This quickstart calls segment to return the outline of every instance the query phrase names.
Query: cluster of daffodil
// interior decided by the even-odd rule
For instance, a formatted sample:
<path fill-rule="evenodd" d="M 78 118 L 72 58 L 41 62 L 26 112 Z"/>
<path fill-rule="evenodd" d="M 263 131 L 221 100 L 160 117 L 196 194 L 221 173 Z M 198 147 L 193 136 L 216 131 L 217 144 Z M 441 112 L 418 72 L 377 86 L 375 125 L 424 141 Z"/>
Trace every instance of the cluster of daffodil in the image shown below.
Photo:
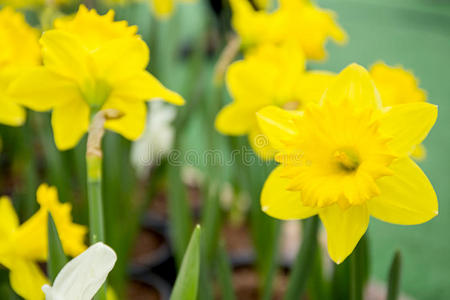
<path fill-rule="evenodd" d="M 230 65 L 226 74 L 226 82 L 233 101 L 220 111 L 216 119 L 216 129 L 227 135 L 248 135 L 251 146 L 260 157 L 267 160 L 274 159 L 280 164 L 267 179 L 261 194 L 261 208 L 268 215 L 283 220 L 307 218 L 318 214 L 327 231 L 329 255 L 336 263 L 340 263 L 351 253 L 367 229 L 370 216 L 395 224 L 411 225 L 426 222 L 438 214 L 438 205 L 435 192 L 427 178 L 410 157 L 424 158 L 425 152 L 421 143 L 436 121 L 437 107 L 426 102 L 426 95 L 411 72 L 379 62 L 375 63 L 369 71 L 356 64 L 350 65 L 339 74 L 321 70 L 306 70 L 306 60 L 326 58 L 324 44 L 329 37 L 338 42 L 346 42 L 346 33 L 335 23 L 333 13 L 320 9 L 309 1 L 281 0 L 276 11 L 255 10 L 247 0 L 232 0 L 233 25 L 242 42 L 245 58 Z"/>
<path fill-rule="evenodd" d="M 75 16 L 66 16 L 56 19 L 53 28 L 40 34 L 26 23 L 23 15 L 6 6 L 0 12 L 0 42 L 2 49 L 0 56 L 0 101 L 1 105 L 0 122 L 12 126 L 21 126 L 26 118 L 24 107 L 37 111 L 52 111 L 51 123 L 55 142 L 58 149 L 65 150 L 73 148 L 88 130 L 97 112 L 116 111 L 116 119 L 106 120 L 100 126 L 116 132 L 128 139 L 135 140 L 142 134 L 146 123 L 147 109 L 145 101 L 156 99 L 162 99 L 178 105 L 185 103 L 182 97 L 166 88 L 146 70 L 149 60 L 149 49 L 137 33 L 137 27 L 128 25 L 125 21 L 114 21 L 114 12 L 110 11 L 104 16 L 81 5 Z M 40 261 L 45 261 L 47 257 L 47 221 L 48 211 L 53 215 L 66 255 L 75 256 L 85 250 L 84 238 L 88 228 L 71 223 L 70 205 L 58 203 L 56 189 L 42 185 L 37 192 L 41 209 L 21 226 L 8 198 L 1 198 L 1 232 L 0 263 L 10 270 L 11 285 L 17 293 L 26 299 L 36 300 L 45 298 L 40 287 L 48 281 L 36 264 Z M 47 293 L 49 299 L 55 299 Z"/>
<path fill-rule="evenodd" d="M 347 41 L 347 35 L 337 22 L 334 12 L 322 9 L 309 0 L 230 0 L 232 25 L 237 37 L 232 41 L 244 58 L 227 65 L 225 80 L 232 102 L 221 109 L 215 120 L 215 127 L 222 135 L 247 136 L 250 146 L 261 159 L 278 163 L 261 187 L 257 213 L 271 221 L 264 213 L 276 219 L 289 220 L 320 218 L 327 233 L 327 247 L 330 258 L 338 265 L 350 256 L 367 230 L 371 216 L 389 223 L 408 225 L 424 223 L 438 215 L 438 201 L 432 185 L 414 160 L 425 159 L 426 151 L 422 143 L 437 119 L 437 107 L 427 102 L 427 96 L 411 71 L 379 61 L 367 69 L 353 62 L 339 73 L 310 69 L 307 62 L 327 59 L 326 44 L 329 39 L 341 45 Z M 58 13 L 50 29 L 41 24 L 41 31 L 29 25 L 16 8 L 71 4 L 68 0 L 45 1 L 35 0 L 0 0 L 0 77 L 0 124 L 21 127 L 27 120 L 26 110 L 51 113 L 51 126 L 56 149 L 63 151 L 73 149 L 88 134 L 86 154 L 89 227 L 73 223 L 71 213 L 72 205 L 58 200 L 57 188 L 42 184 L 37 191 L 38 211 L 21 224 L 14 208 L 14 198 L 0 197 L 0 265 L 9 270 L 10 285 L 17 294 L 27 300 L 55 299 L 60 300 L 91 299 L 97 294 L 103 299 L 115 299 L 112 289 L 105 290 L 105 282 L 118 257 L 114 251 L 104 244 L 102 181 L 103 165 L 101 140 L 106 128 L 133 142 L 141 137 L 158 140 L 157 134 L 165 134 L 165 140 L 156 151 L 168 151 L 176 134 L 171 126 L 176 112 L 161 113 L 161 107 L 154 105 L 148 121 L 148 101 L 161 100 L 177 105 L 184 105 L 183 97 L 163 86 L 149 71 L 150 49 L 139 34 L 138 27 L 116 19 L 113 9 L 103 15 L 81 4 L 74 16 Z M 200 247 L 199 227 L 195 229 L 189 246 L 185 235 L 189 221 L 186 213 L 170 225 L 181 227 L 180 241 L 173 241 L 175 251 L 187 251 L 178 273 L 191 277 L 185 282 L 176 282 L 172 299 L 196 299 L 201 249 L 210 260 L 215 247 L 222 267 L 226 260 L 214 244 L 214 226 L 207 228 L 206 242 Z M 59 275 L 44 273 L 39 264 L 51 261 L 52 219 L 63 254 L 74 258 L 57 270 Z M 159 19 L 166 19 L 174 13 L 177 4 L 195 0 L 150 0 L 149 4 Z M 203 223 L 218 226 L 219 205 L 209 198 Z M 215 178 L 207 179 L 206 198 L 215 193 Z M 135 144 L 135 152 L 151 152 L 146 142 Z M 182 185 L 179 174 L 173 177 Z M 130 1 L 110 0 L 116 4 Z M 143 134 L 146 126 L 152 128 Z M 183 188 L 169 185 L 171 189 Z M 133 163 L 140 166 L 137 158 Z"/>

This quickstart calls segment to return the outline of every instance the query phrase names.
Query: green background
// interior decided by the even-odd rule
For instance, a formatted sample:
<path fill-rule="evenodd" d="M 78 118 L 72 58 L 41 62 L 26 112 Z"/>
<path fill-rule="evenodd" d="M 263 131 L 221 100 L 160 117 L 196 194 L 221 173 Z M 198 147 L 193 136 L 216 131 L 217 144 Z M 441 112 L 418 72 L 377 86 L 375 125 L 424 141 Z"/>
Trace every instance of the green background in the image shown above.
<path fill-rule="evenodd" d="M 378 60 L 382 60 L 391 65 L 400 64 L 413 71 L 420 81 L 420 86 L 428 92 L 428 101 L 439 106 L 439 114 L 437 123 L 424 143 L 428 152 L 427 160 L 419 163 L 429 178 L 436 190 L 439 202 L 439 215 L 428 223 L 416 226 L 402 226 L 388 224 L 372 219 L 369 228 L 373 273 L 376 279 L 385 280 L 393 254 L 398 248 L 403 254 L 402 290 L 416 299 L 450 299 L 450 178 L 449 174 L 450 136 L 450 5 L 450 1 L 388 0 L 360 0 L 354 1 L 332 0 L 320 0 L 319 5 L 336 11 L 340 23 L 349 34 L 349 41 L 343 48 L 329 43 L 329 58 L 325 63 L 311 64 L 315 68 L 323 68 L 337 72 L 350 63 L 355 62 L 368 67 Z"/>

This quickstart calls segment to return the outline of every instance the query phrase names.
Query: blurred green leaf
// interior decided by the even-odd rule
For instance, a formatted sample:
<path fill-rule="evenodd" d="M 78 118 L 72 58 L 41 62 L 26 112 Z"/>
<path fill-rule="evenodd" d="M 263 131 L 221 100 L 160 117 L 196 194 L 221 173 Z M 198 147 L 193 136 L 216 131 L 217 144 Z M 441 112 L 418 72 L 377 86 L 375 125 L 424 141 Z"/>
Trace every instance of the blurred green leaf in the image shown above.
<path fill-rule="evenodd" d="M 189 238 L 190 232 L 193 226 L 192 217 L 188 203 L 185 187 L 182 181 L 180 173 L 180 167 L 172 165 L 168 165 L 168 204 L 170 224 L 170 234 L 174 247 L 175 257 L 178 267 L 180 265 L 184 252 L 189 242 Z"/>
<path fill-rule="evenodd" d="M 192 235 L 188 246 L 183 259 L 180 270 L 177 277 L 170 299 L 173 300 L 195 300 L 197 296 L 200 268 L 200 234 L 201 230 L 199 225 L 197 225 Z"/>
<path fill-rule="evenodd" d="M 286 293 L 284 299 L 287 300 L 296 300 L 300 298 L 306 285 L 307 280 L 314 262 L 314 257 L 317 246 L 317 235 L 319 224 L 319 220 L 317 216 L 316 216 L 304 221 L 304 233 L 300 250 L 299 251 L 296 260 L 292 269 Z"/>
<path fill-rule="evenodd" d="M 232 282 L 232 271 L 231 267 L 226 250 L 223 244 L 220 244 L 218 251 L 218 277 L 221 288 L 221 299 L 226 300 L 236 300 L 236 295 L 234 294 L 234 290 Z"/>
<path fill-rule="evenodd" d="M 388 282 L 387 300 L 394 300 L 398 299 L 399 294 L 400 290 L 401 265 L 401 255 L 399 250 L 395 254 L 390 268 Z"/>
<path fill-rule="evenodd" d="M 53 283 L 57 275 L 67 262 L 67 257 L 65 256 L 63 248 L 58 233 L 56 226 L 52 217 L 51 213 L 49 211 L 48 216 L 48 255 L 47 270 L 50 281 Z"/>
<path fill-rule="evenodd" d="M 363 295 L 364 287 L 369 275 L 368 256 L 367 236 L 365 234 L 358 243 L 356 247 L 351 255 L 348 259 L 350 260 L 350 299 L 355 300 L 363 300 Z"/>

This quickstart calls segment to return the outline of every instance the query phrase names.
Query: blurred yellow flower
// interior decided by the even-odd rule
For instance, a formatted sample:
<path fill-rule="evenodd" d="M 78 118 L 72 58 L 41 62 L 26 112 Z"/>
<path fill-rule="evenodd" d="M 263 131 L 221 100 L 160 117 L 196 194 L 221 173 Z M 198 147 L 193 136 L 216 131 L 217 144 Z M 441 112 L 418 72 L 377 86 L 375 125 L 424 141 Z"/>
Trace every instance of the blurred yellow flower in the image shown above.
<path fill-rule="evenodd" d="M 147 46 L 136 33 L 138 27 L 129 25 L 124 21 L 114 22 L 114 13 L 111 9 L 106 15 L 100 17 L 95 10 L 89 10 L 82 4 L 74 18 L 64 17 L 55 21 L 55 29 L 44 32 L 41 39 L 44 66 L 35 69 L 22 76 L 11 85 L 10 92 L 20 103 L 34 110 L 43 111 L 52 109 L 52 125 L 56 145 L 61 150 L 73 148 L 88 130 L 91 118 L 97 111 L 105 109 L 116 109 L 125 115 L 119 119 L 106 121 L 105 128 L 115 131 L 128 139 L 135 140 L 142 134 L 146 120 L 146 101 L 158 98 L 176 104 L 183 104 L 184 100 L 180 95 L 165 88 L 158 80 L 145 70 L 149 61 L 149 50 Z"/>
<path fill-rule="evenodd" d="M 49 3 L 45 0 L 0 0 L 0 5 L 6 6 L 10 6 L 16 8 L 24 8 L 28 9 L 33 8 L 46 6 L 45 5 Z M 53 0 L 55 4 L 59 5 L 68 3 L 71 1 L 69 0 Z"/>
<path fill-rule="evenodd" d="M 150 0 L 151 5 L 156 16 L 161 19 L 166 19 L 170 17 L 173 13 L 177 2 L 184 3 L 193 3 L 197 1 L 198 0 Z"/>
<path fill-rule="evenodd" d="M 86 249 L 84 242 L 85 236 L 87 232 L 87 227 L 72 223 L 71 210 L 71 205 L 68 203 L 59 203 L 56 188 L 42 184 L 37 191 L 37 200 L 40 205 L 40 209 L 29 219 L 19 226 L 19 221 L 9 197 L 0 197 L 0 264 L 4 266 L 10 270 L 10 278 L 11 286 L 17 294 L 26 299 L 35 300 L 44 299 L 44 295 L 41 289 L 42 285 L 47 283 L 47 279 L 39 267 L 37 263 L 38 262 L 47 260 L 48 248 L 48 235 L 47 226 L 48 212 L 52 213 L 65 253 L 71 256 L 76 256 Z"/>
<path fill-rule="evenodd" d="M 419 83 L 412 72 L 404 69 L 400 66 L 389 66 L 382 62 L 376 62 L 370 69 L 370 74 L 376 85 L 381 97 L 384 106 L 391 106 L 399 104 L 403 104 L 417 102 L 422 102 L 426 101 L 426 92 L 418 87 Z"/>
<path fill-rule="evenodd" d="M 340 263 L 351 253 L 366 230 L 371 216 L 387 222 L 406 225 L 418 224 L 428 221 L 438 214 L 438 202 L 433 188 L 426 176 L 408 156 L 411 149 L 425 138 L 437 119 L 437 107 L 428 103 L 420 102 L 397 105 L 387 108 L 382 107 L 378 92 L 368 72 L 361 66 L 352 64 L 341 72 L 325 92 L 320 104 L 309 104 L 302 114 L 290 112 L 271 105 L 258 112 L 258 120 L 261 128 L 275 148 L 280 151 L 275 158 L 281 164 L 269 176 L 262 191 L 261 202 L 262 208 L 268 215 L 281 219 L 302 219 L 318 214 L 327 230 L 329 255 L 335 262 Z"/>
<path fill-rule="evenodd" d="M 376 62 L 370 69 L 370 73 L 380 94 L 384 106 L 392 106 L 394 105 L 426 101 L 426 92 L 418 87 L 420 85 L 412 72 L 404 69 L 400 66 L 389 66 L 382 62 Z M 411 152 L 412 157 L 418 160 L 424 159 L 426 155 L 426 149 L 422 144 L 418 144 Z"/>
<path fill-rule="evenodd" d="M 6 92 L 11 83 L 21 72 L 30 67 L 40 64 L 40 49 L 38 41 L 39 36 L 39 32 L 27 24 L 23 15 L 14 11 L 11 7 L 6 7 L 0 10 L 0 104 L 0 123 L 12 126 L 19 126 L 24 123 L 26 115 L 25 110 L 10 97 Z"/>
<path fill-rule="evenodd" d="M 256 118 L 256 112 L 267 105 L 276 105 L 283 108 L 293 110 L 302 110 L 305 104 L 312 101 L 318 101 L 325 88 L 334 75 L 323 72 L 305 72 L 305 60 L 302 51 L 295 42 L 278 45 L 267 44 L 249 51 L 244 60 L 233 63 L 228 69 L 226 77 L 227 86 L 234 101 L 222 109 L 217 116 L 215 124 L 217 130 L 223 134 L 232 135 L 248 135 L 249 141 L 252 147 L 259 156 L 265 159 L 273 158 L 276 149 L 271 147 L 259 128 Z"/>
<path fill-rule="evenodd" d="M 250 47 L 264 43 L 279 43 L 289 40 L 297 41 L 301 46 L 305 54 L 307 59 L 324 59 L 326 55 L 325 47 L 326 41 L 330 38 L 339 43 L 344 43 L 347 38 L 345 33 L 335 21 L 334 13 L 331 11 L 324 10 L 314 5 L 309 1 L 299 0 L 280 0 L 280 6 L 275 12 L 255 11 L 248 0 L 231 0 L 230 2 L 232 9 L 232 23 L 235 30 L 241 38 L 244 47 Z"/>

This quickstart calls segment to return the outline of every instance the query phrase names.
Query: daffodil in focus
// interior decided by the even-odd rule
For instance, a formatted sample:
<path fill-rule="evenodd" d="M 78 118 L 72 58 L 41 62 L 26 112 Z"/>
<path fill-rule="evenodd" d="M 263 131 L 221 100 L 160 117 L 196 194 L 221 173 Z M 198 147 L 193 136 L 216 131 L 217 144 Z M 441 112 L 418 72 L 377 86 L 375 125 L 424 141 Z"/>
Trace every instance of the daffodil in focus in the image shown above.
<path fill-rule="evenodd" d="M 422 142 L 436 121 L 438 108 L 430 103 L 420 102 L 383 107 L 377 90 L 367 70 L 353 63 L 342 71 L 324 93 L 320 104 L 309 104 L 302 113 L 290 112 L 271 105 L 258 112 L 258 120 L 261 128 L 275 148 L 280 151 L 275 158 L 280 164 L 271 174 L 264 185 L 261 197 L 262 210 L 269 215 L 281 219 L 302 219 L 319 214 L 327 232 L 328 250 L 331 258 L 337 263 L 341 263 L 353 250 L 367 229 L 370 216 L 390 223 L 408 225 L 424 223 L 438 214 L 438 204 L 435 192 L 427 177 L 409 156 L 412 147 Z"/>
<path fill-rule="evenodd" d="M 423 89 L 419 88 L 419 84 L 413 73 L 410 71 L 406 70 L 400 66 L 389 66 L 382 62 L 376 62 L 370 69 L 370 73 L 381 96 L 383 105 L 388 106 L 392 106 L 394 105 L 426 101 L 426 93 Z M 424 159 L 426 155 L 426 149 L 421 143 L 414 148 L 411 154 L 413 158 L 420 160 Z"/>
<path fill-rule="evenodd" d="M 38 41 L 39 36 L 39 32 L 27 24 L 24 17 L 21 13 L 15 12 L 11 7 L 4 7 L 0 12 L 0 106 L 0 123 L 12 126 L 19 126 L 24 123 L 26 116 L 26 111 L 9 96 L 6 91 L 17 76 L 30 67 L 36 66 L 40 64 L 40 49 Z"/>
<path fill-rule="evenodd" d="M 265 159 L 273 158 L 276 151 L 268 142 L 257 124 L 256 112 L 265 106 L 273 105 L 290 110 L 302 110 L 307 103 L 318 100 L 330 81 L 334 78 L 333 74 L 319 71 L 311 72 L 305 72 L 305 58 L 302 51 L 295 42 L 278 45 L 267 44 L 252 50 L 246 55 L 245 59 L 234 63 L 229 67 L 226 76 L 226 82 L 230 93 L 234 101 L 222 109 L 217 116 L 215 126 L 219 132 L 229 135 L 248 135 L 249 141 L 252 147 L 259 156 Z"/>
<path fill-rule="evenodd" d="M 10 91 L 17 101 L 34 110 L 41 111 L 52 110 L 52 124 L 55 143 L 60 150 L 73 148 L 87 131 L 92 117 L 98 110 L 115 109 L 124 115 L 119 119 L 105 121 L 105 128 L 114 131 L 131 140 L 137 139 L 143 132 L 146 120 L 146 100 L 159 98 L 175 104 L 183 104 L 184 100 L 178 94 L 167 89 L 146 70 L 149 60 L 149 48 L 136 33 L 138 27 L 129 25 L 124 21 L 114 22 L 114 12 L 110 10 L 106 15 L 100 17 L 95 10 L 89 10 L 81 4 L 77 14 L 72 18 L 64 17 L 55 21 L 55 29 L 44 32 L 41 41 L 44 66 L 27 73 L 12 84 Z"/>
<path fill-rule="evenodd" d="M 91 300 L 105 281 L 109 273 L 113 268 L 117 259 L 117 256 L 113 249 L 100 242 L 91 246 L 78 256 L 73 259 L 64 266 L 55 279 L 53 286 L 45 285 L 42 288 L 45 294 L 47 300 Z"/>
<path fill-rule="evenodd" d="M 232 9 L 232 24 L 242 41 L 244 48 L 249 48 L 266 43 L 272 43 L 277 44 L 290 40 L 298 42 L 305 54 L 307 59 L 313 59 L 320 60 L 326 57 L 325 45 L 328 39 L 330 38 L 339 43 L 344 43 L 347 38 L 345 33 L 336 22 L 334 13 L 332 11 L 324 10 L 316 6 L 309 1 L 299 0 L 280 0 L 278 9 L 273 12 L 269 12 L 262 10 L 256 11 L 252 6 L 248 0 L 231 0 L 230 2 Z"/>
<path fill-rule="evenodd" d="M 47 227 L 48 212 L 51 213 L 56 225 L 63 247 L 65 253 L 71 256 L 76 256 L 85 250 L 84 238 L 87 232 L 87 227 L 72 223 L 71 210 L 71 205 L 67 203 L 61 203 L 58 201 L 57 190 L 53 187 L 42 184 L 37 191 L 37 200 L 40 205 L 40 209 L 29 219 L 21 225 L 9 197 L 0 197 L 0 264 L 4 266 L 10 270 L 10 283 L 15 292 L 22 297 L 28 300 L 35 300 L 44 299 L 44 295 L 41 290 L 41 286 L 47 282 L 47 280 L 37 263 L 46 261 L 48 253 L 48 234 Z"/>

